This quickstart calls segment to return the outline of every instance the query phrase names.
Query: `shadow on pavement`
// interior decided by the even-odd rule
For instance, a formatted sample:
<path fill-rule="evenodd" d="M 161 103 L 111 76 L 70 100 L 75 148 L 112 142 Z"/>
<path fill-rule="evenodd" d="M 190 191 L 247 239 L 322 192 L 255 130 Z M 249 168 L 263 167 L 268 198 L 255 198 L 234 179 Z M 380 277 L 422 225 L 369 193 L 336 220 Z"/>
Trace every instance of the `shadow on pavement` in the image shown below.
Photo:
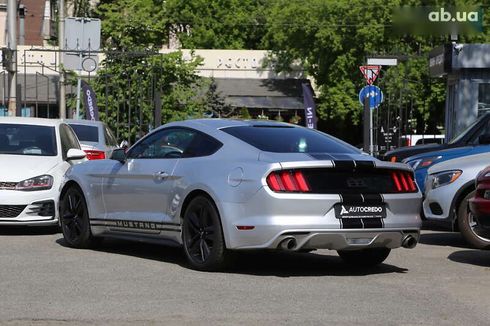
<path fill-rule="evenodd" d="M 0 235 L 2 236 L 37 235 L 43 235 L 60 233 L 60 230 L 58 226 L 2 226 L 0 229 Z"/>
<path fill-rule="evenodd" d="M 374 267 L 364 268 L 346 265 L 332 250 L 329 254 L 305 253 L 262 251 L 249 251 L 232 254 L 230 265 L 222 272 L 226 273 L 265 276 L 290 277 L 319 276 L 361 276 L 377 274 L 400 273 L 405 273 L 409 270 L 388 264 L 383 264 Z M 105 239 L 95 250 L 110 253 L 130 256 L 175 264 L 185 268 L 189 268 L 182 248 L 112 239 Z M 55 241 L 62 246 L 68 247 L 63 238 Z"/>
<path fill-rule="evenodd" d="M 454 252 L 447 257 L 452 261 L 460 263 L 468 264 L 485 267 L 490 267 L 490 251 L 486 250 L 464 250 L 460 251 Z"/>
<path fill-rule="evenodd" d="M 447 246 L 453 247 L 466 248 L 471 249 L 471 247 L 463 238 L 459 232 L 430 232 L 430 233 L 422 231 L 420 238 L 419 243 L 428 245 Z"/>

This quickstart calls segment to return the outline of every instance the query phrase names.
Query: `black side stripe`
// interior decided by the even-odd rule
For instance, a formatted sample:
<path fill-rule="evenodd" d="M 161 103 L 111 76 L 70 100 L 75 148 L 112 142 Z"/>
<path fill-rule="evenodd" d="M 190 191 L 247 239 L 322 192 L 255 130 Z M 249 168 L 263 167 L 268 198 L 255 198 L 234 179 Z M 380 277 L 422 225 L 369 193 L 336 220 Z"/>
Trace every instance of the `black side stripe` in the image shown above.
<path fill-rule="evenodd" d="M 147 230 L 168 231 L 179 232 L 181 231 L 180 224 L 172 223 L 165 223 L 138 221 L 124 220 L 108 219 L 110 220 L 98 219 L 90 219 L 90 226 L 98 226 L 113 227 L 125 229 L 130 230 Z M 171 226 L 175 226 L 179 228 L 170 228 Z"/>
<path fill-rule="evenodd" d="M 92 219 L 91 217 L 90 222 L 119 222 L 123 221 L 132 222 L 138 222 L 140 221 L 127 220 L 109 219 Z M 166 222 L 143 222 L 146 223 L 152 223 L 161 225 L 178 226 L 182 226 L 178 223 Z"/>

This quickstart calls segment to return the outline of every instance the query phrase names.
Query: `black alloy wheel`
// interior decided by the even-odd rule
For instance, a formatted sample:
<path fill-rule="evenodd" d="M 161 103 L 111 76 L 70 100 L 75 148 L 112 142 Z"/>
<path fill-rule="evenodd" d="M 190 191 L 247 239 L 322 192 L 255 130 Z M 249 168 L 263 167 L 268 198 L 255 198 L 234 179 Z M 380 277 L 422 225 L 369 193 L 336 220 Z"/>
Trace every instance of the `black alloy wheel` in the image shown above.
<path fill-rule="evenodd" d="M 91 247 L 95 244 L 95 240 L 91 233 L 88 212 L 86 202 L 82 192 L 78 187 L 72 185 L 64 194 L 61 199 L 60 206 L 60 215 L 61 227 L 64 238 L 68 245 L 75 248 L 87 248 Z"/>
<path fill-rule="evenodd" d="M 474 247 L 480 249 L 490 249 L 490 232 L 482 229 L 478 224 L 478 221 L 475 217 L 471 212 L 469 208 L 468 200 L 475 196 L 475 191 L 473 191 L 468 194 L 464 198 L 458 208 L 457 213 L 457 219 L 458 227 L 464 239 L 470 244 Z"/>
<path fill-rule="evenodd" d="M 221 227 L 219 215 L 215 206 L 211 200 L 203 196 L 198 196 L 192 200 L 185 211 L 183 223 L 183 240 L 184 250 L 191 267 L 198 270 L 209 271 L 214 271 L 222 269 L 225 264 L 227 253 Z"/>

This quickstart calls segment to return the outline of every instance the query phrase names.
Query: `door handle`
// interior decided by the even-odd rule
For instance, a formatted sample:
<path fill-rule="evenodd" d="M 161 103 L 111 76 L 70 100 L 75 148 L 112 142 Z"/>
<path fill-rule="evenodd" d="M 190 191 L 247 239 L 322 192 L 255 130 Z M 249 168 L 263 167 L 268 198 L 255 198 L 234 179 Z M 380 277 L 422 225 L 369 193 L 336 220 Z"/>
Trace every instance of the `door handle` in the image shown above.
<path fill-rule="evenodd" d="M 160 172 L 155 172 L 153 175 L 154 179 L 161 180 L 162 180 L 168 177 L 169 175 L 169 174 L 163 171 L 158 171 Z"/>

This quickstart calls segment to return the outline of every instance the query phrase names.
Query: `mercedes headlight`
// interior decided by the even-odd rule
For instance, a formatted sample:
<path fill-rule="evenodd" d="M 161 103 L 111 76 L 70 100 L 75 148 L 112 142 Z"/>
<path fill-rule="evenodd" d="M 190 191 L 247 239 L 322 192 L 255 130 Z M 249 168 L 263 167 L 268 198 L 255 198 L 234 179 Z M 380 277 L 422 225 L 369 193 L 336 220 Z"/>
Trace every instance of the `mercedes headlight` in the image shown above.
<path fill-rule="evenodd" d="M 29 191 L 46 190 L 51 189 L 51 188 L 53 184 L 53 177 L 49 175 L 43 175 L 39 176 L 24 180 L 16 184 L 15 190 L 25 191 Z"/>
<path fill-rule="evenodd" d="M 447 171 L 436 173 L 432 175 L 432 189 L 433 189 L 453 183 L 455 181 L 461 176 L 462 172 L 461 170 L 450 170 L 452 171 Z"/>
<path fill-rule="evenodd" d="M 427 157 L 425 158 L 408 161 L 407 164 L 409 165 L 415 170 L 418 168 L 422 168 L 431 166 L 432 165 L 442 157 L 443 156 L 433 156 L 431 157 Z"/>

